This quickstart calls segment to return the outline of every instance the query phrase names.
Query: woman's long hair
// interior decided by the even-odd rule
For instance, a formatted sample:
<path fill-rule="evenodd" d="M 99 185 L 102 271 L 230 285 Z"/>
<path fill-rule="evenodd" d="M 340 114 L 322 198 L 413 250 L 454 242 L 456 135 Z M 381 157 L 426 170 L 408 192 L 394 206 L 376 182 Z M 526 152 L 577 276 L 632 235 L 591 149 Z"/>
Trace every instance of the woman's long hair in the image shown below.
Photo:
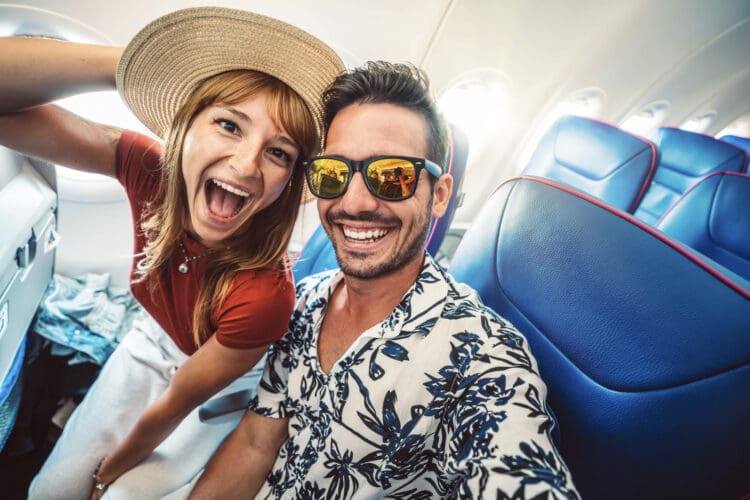
<path fill-rule="evenodd" d="M 193 336 L 197 347 L 203 344 L 213 333 L 216 328 L 213 315 L 230 291 L 236 272 L 274 267 L 283 272 L 287 249 L 298 212 L 305 181 L 302 165 L 304 159 L 314 154 L 319 144 L 314 121 L 304 101 L 286 85 L 274 77 L 255 71 L 242 70 L 222 73 L 204 81 L 193 93 L 177 113 L 165 141 L 160 171 L 161 181 L 155 200 L 145 208 L 141 226 L 147 242 L 137 268 L 136 282 L 141 282 L 158 275 L 167 264 L 171 255 L 179 251 L 178 240 L 189 217 L 186 188 L 182 171 L 182 153 L 185 136 L 195 116 L 208 106 L 218 103 L 230 105 L 243 101 L 262 91 L 269 91 L 268 111 L 275 125 L 286 130 L 301 149 L 288 185 L 278 199 L 255 215 L 225 241 L 221 249 L 213 252 L 201 285 L 193 317 Z M 148 284 L 152 294 L 158 280 L 152 279 Z"/>

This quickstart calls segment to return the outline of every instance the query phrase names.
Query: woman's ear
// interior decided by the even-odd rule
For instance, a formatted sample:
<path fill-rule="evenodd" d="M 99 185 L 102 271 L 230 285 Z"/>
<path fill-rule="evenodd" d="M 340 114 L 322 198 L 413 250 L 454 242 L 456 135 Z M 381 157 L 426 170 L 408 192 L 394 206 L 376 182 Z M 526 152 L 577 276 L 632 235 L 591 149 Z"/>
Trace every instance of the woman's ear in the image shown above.
<path fill-rule="evenodd" d="M 437 218 L 442 217 L 446 212 L 452 194 L 453 182 L 453 177 L 449 174 L 442 174 L 437 180 L 433 188 L 432 217 Z"/>

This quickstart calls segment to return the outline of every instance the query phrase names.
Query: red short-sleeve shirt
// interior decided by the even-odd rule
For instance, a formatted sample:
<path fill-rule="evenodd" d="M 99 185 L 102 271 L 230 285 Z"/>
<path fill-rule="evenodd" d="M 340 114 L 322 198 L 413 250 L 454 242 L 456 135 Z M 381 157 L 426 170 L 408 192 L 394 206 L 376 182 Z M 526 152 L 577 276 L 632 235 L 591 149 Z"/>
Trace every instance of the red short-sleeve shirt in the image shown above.
<path fill-rule="evenodd" d="M 253 348 L 270 344 L 285 333 L 294 303 L 294 285 L 291 270 L 286 262 L 271 269 L 238 272 L 227 297 L 219 308 L 212 312 L 212 320 L 216 328 L 214 335 L 222 345 L 232 348 Z M 184 260 L 183 255 L 173 255 L 159 278 L 155 291 L 151 293 L 145 283 L 132 284 L 131 289 L 135 297 L 171 337 L 182 351 L 189 355 L 197 350 L 193 338 L 193 313 L 197 299 L 201 280 L 210 256 L 191 261 L 188 273 L 182 274 L 176 269 Z M 145 243 L 145 239 L 139 227 L 144 205 L 156 195 L 159 179 L 161 145 L 151 138 L 134 132 L 123 131 L 117 150 L 117 177 L 125 189 L 130 202 L 134 225 L 134 257 L 131 273 L 131 280 Z M 189 255 L 199 255 L 207 249 L 183 231 L 182 240 Z"/>

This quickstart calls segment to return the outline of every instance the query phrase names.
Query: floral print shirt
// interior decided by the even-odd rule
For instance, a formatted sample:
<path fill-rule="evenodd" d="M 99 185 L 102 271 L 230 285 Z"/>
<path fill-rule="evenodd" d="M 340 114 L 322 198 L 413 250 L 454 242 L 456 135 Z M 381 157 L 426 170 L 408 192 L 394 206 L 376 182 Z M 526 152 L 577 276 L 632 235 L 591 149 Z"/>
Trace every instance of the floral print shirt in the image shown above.
<path fill-rule="evenodd" d="M 474 289 L 458 284 L 427 255 L 420 276 L 392 313 L 379 324 L 362 333 L 328 375 L 320 369 L 317 356 L 317 340 L 330 295 L 344 275 L 335 270 L 307 277 L 297 287 L 297 305 L 290 321 L 290 331 L 275 344 L 250 407 L 260 415 L 289 419 L 289 436 L 257 498 L 579 498 L 569 473 L 550 437 L 553 421 L 545 406 L 546 389 L 525 340 L 513 326 L 482 304 Z"/>

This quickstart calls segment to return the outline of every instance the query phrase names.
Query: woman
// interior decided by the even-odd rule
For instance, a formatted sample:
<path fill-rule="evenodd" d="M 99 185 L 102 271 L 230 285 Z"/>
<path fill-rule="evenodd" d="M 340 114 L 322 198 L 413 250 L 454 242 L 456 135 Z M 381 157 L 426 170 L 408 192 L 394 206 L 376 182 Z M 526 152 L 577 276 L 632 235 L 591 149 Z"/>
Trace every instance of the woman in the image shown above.
<path fill-rule="evenodd" d="M 267 346 L 285 331 L 294 300 L 294 287 L 285 256 L 305 180 L 300 163 L 321 145 L 321 92 L 344 67 L 335 52 L 316 38 L 282 22 L 247 12 L 221 8 L 196 8 L 173 12 L 147 25 L 123 51 L 117 48 L 28 39 L 0 39 L 0 143 L 58 164 L 116 177 L 127 191 L 133 215 L 135 237 L 131 289 L 146 311 L 102 369 L 101 374 L 67 424 L 54 449 L 30 488 L 30 498 L 83 498 L 105 494 L 107 498 L 159 498 L 191 480 L 235 423 L 203 424 L 197 418 L 197 407 L 220 391 L 237 390 L 245 380 L 227 386 L 261 360 Z M 46 102 L 72 93 L 116 86 L 137 117 L 164 140 L 163 144 L 136 133 L 91 123 Z"/>

